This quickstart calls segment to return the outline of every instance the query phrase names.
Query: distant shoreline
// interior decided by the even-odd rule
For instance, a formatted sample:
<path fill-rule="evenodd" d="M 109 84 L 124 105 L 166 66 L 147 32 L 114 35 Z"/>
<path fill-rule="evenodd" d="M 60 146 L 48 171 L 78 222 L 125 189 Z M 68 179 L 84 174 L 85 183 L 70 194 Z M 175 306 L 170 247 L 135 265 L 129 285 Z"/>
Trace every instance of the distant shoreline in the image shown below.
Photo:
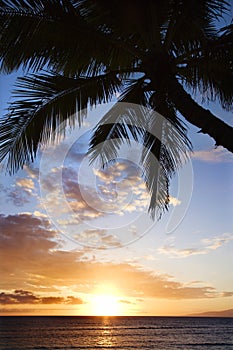
<path fill-rule="evenodd" d="M 196 317 L 233 317 L 233 309 L 227 309 L 229 310 L 217 311 L 212 311 L 200 313 L 196 313 L 187 315 L 187 316 Z"/>

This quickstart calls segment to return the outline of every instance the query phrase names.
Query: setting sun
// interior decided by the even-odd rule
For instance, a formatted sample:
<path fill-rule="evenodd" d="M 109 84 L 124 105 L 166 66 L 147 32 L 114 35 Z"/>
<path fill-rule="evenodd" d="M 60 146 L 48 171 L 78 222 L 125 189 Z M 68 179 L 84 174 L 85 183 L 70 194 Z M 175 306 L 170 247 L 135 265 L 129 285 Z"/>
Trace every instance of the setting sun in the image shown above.
<path fill-rule="evenodd" d="M 112 295 L 97 295 L 93 298 L 92 305 L 92 315 L 99 316 L 115 316 L 122 315 L 123 311 L 119 301 L 117 297 Z"/>

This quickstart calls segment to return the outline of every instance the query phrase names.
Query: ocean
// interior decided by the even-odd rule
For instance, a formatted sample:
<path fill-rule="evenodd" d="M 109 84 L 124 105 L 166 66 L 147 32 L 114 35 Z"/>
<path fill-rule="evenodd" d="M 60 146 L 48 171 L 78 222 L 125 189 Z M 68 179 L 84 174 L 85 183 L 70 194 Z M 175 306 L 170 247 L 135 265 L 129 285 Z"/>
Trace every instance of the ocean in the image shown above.
<path fill-rule="evenodd" d="M 117 349 L 126 350 L 130 349 L 149 350 L 153 349 L 162 350 L 192 349 L 199 350 L 233 350 L 233 318 L 169 317 L 106 317 L 46 316 L 5 316 L 0 318 L 0 349 L 14 350 L 21 349 L 41 350 L 46 349 L 52 350 L 57 349 Z"/>

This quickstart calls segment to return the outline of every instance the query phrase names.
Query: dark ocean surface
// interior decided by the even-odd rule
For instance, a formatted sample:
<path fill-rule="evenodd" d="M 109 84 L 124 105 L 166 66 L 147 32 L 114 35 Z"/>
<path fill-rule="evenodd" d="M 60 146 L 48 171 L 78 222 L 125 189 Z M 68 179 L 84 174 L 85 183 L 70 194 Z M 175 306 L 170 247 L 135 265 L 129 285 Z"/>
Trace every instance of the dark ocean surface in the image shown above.
<path fill-rule="evenodd" d="M 58 317 L 54 316 L 48 317 L 19 317 L 13 316 L 9 317 L 5 316 L 0 318 L 0 349 L 39 349 L 119 349 L 123 350 L 134 349 L 144 350 L 146 349 L 171 350 L 183 349 L 187 350 L 191 349 L 198 350 L 233 350 L 233 318 L 209 318 L 187 317 L 72 317 Z"/>

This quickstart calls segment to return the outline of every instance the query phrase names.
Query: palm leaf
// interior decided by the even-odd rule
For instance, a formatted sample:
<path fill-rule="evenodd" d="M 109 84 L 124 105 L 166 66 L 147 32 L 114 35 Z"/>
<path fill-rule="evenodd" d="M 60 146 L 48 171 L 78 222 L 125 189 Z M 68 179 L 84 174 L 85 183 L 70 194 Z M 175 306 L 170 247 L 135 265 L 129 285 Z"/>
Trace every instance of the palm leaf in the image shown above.
<path fill-rule="evenodd" d="M 148 105 L 148 93 L 143 90 L 144 82 L 144 77 L 137 80 L 129 80 L 119 98 L 119 102 L 127 103 L 127 109 L 125 104 L 115 104 L 104 116 L 93 131 L 89 146 L 89 153 L 91 157 L 91 162 L 101 157 L 102 161 L 101 162 L 103 166 L 106 163 L 111 159 L 116 158 L 120 146 L 127 140 L 130 142 L 129 131 L 130 125 L 135 127 L 130 129 L 137 142 L 143 129 L 144 125 L 143 123 L 145 119 L 143 115 L 146 111 L 142 107 Z"/>
<path fill-rule="evenodd" d="M 33 160 L 40 145 L 51 140 L 55 140 L 62 131 L 53 133 L 62 122 L 81 125 L 84 115 L 78 112 L 90 105 L 109 101 L 114 93 L 121 88 L 122 94 L 118 101 L 128 103 L 124 111 L 119 111 L 117 104 L 108 112 L 94 130 L 89 150 L 92 160 L 100 158 L 103 164 L 116 157 L 121 146 L 134 140 L 144 147 L 142 154 L 141 163 L 144 170 L 142 174 L 151 197 L 149 210 L 152 216 L 159 215 L 168 207 L 169 194 L 168 190 L 170 178 L 185 159 L 187 149 L 191 148 L 186 133 L 186 128 L 177 117 L 176 104 L 182 113 L 192 114 L 185 104 L 192 99 L 184 99 L 184 106 L 177 102 L 175 90 L 182 86 L 174 83 L 178 80 L 190 90 L 194 91 L 198 89 L 210 99 L 218 98 L 224 107 L 229 108 L 232 101 L 232 25 L 218 32 L 215 23 L 230 7 L 229 1 L 221 0 L 148 0 L 147 4 L 141 1 L 101 0 L 2 0 L 0 6 L 0 64 L 3 71 L 8 73 L 20 67 L 36 72 L 46 69 L 54 73 L 28 76 L 19 79 L 17 85 L 16 101 L 11 105 L 8 115 L 1 121 L 0 152 L 0 160 L 8 158 L 8 168 L 14 172 L 25 163 Z M 164 117 L 161 121 L 154 111 L 158 112 Z M 187 119 L 195 122 L 195 118 L 184 115 Z M 152 107 L 152 112 L 148 114 L 147 107 Z M 208 133 L 212 136 L 211 126 Z"/>
<path fill-rule="evenodd" d="M 142 153 L 141 162 L 143 169 L 143 177 L 151 197 L 149 208 L 149 211 L 153 219 L 156 215 L 159 219 L 164 210 L 168 209 L 169 201 L 169 190 L 170 180 L 177 170 L 183 165 L 187 158 L 188 151 L 191 151 L 192 146 L 187 136 L 187 130 L 185 126 L 177 116 L 177 112 L 173 105 L 165 94 L 153 93 L 150 97 L 150 104 L 154 111 L 147 121 L 146 123 L 149 133 L 144 134 L 144 148 Z"/>
<path fill-rule="evenodd" d="M 225 27 L 223 32 L 220 37 L 216 36 L 206 42 L 195 56 L 186 59 L 186 66 L 179 69 L 180 76 L 188 86 L 188 88 L 193 90 L 195 92 L 198 88 L 204 98 L 213 101 L 218 98 L 223 108 L 230 110 L 232 108 L 233 96 L 233 64 L 232 66 L 233 58 L 233 29 L 232 31 L 233 25 Z"/>
<path fill-rule="evenodd" d="M 114 105 L 110 111 L 104 116 L 93 133 L 90 144 L 89 153 L 92 162 L 95 160 L 99 160 L 102 167 L 117 158 L 121 146 L 125 143 L 131 145 L 131 141 L 135 141 L 143 146 L 142 150 L 141 163 L 143 169 L 142 174 L 151 197 L 149 209 L 148 209 L 153 219 L 156 213 L 159 218 L 163 211 L 168 209 L 169 197 L 168 187 L 170 179 L 175 172 L 184 162 L 187 155 L 187 151 L 191 149 L 191 145 L 187 137 L 185 128 L 177 117 L 174 109 L 167 108 L 167 121 L 152 110 L 148 110 L 149 103 L 155 102 L 153 96 L 144 90 L 144 77 L 130 84 L 123 93 L 120 99 L 121 102 L 132 102 L 121 105 Z"/>
<path fill-rule="evenodd" d="M 214 1 L 209 0 L 189 1 L 182 1 L 176 0 L 169 3 L 169 12 L 167 18 L 167 22 L 163 27 L 164 33 L 164 47 L 168 50 L 170 49 L 175 52 L 177 57 L 181 54 L 181 50 L 184 52 L 192 48 L 196 48 L 199 43 L 204 43 L 207 38 L 213 35 L 216 31 L 214 21 L 228 11 L 230 7 L 227 1 L 218 0 Z"/>
<path fill-rule="evenodd" d="M 169 199 L 169 190 L 170 180 L 178 169 L 183 165 L 187 158 L 188 152 L 192 147 L 187 137 L 186 130 L 179 119 L 175 116 L 166 119 L 154 112 L 152 115 L 153 117 L 149 126 L 150 133 L 145 134 L 143 143 L 144 147 L 141 158 L 141 162 L 143 169 L 143 177 L 151 197 L 149 208 L 149 210 L 153 219 L 156 215 L 159 219 L 164 210 L 168 209 Z M 168 120 L 172 118 L 172 122 Z"/>
<path fill-rule="evenodd" d="M 136 61 L 135 57 L 131 52 L 132 49 L 130 45 L 126 45 L 119 39 L 101 30 L 88 24 L 80 14 L 78 9 L 70 1 L 50 0 L 42 0 L 38 2 L 23 0 L 20 8 L 17 0 L 11 1 L 4 1 L 2 6 L 0 6 L 0 23 L 2 35 L 1 41 L 0 52 L 1 69 L 5 72 L 11 72 L 21 66 L 30 70 L 37 71 L 46 66 L 58 72 L 63 72 L 65 75 L 84 74 L 91 76 L 101 72 L 107 67 L 111 66 L 113 69 L 122 66 L 128 66 L 132 68 L 136 65 Z"/>
<path fill-rule="evenodd" d="M 89 106 L 94 106 L 99 103 L 103 103 L 108 102 L 111 98 L 120 88 L 121 84 L 114 74 L 110 73 L 104 75 L 92 78 L 80 78 L 74 79 L 56 75 L 35 75 L 19 78 L 16 87 L 15 95 L 19 98 L 11 104 L 8 115 L 1 121 L 0 154 L 0 162 L 8 155 L 8 167 L 13 173 L 30 160 L 33 160 L 40 144 L 48 143 L 49 139 L 54 142 L 62 131 L 58 128 L 62 122 L 67 122 L 74 126 L 77 121 L 80 126 L 85 115 L 85 109 Z"/>

